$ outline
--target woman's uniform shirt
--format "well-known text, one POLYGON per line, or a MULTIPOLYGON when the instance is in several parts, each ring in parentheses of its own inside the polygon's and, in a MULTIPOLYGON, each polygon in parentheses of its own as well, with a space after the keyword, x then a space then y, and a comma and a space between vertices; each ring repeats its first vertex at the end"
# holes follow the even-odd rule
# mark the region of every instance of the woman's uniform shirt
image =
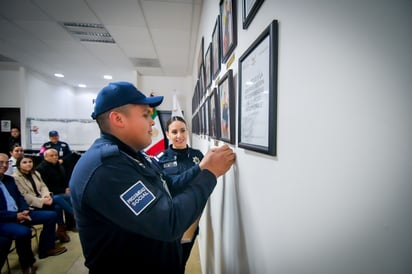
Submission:
MULTIPOLYGON (((186 171, 188 175, 191 171, 195 173, 198 168, 198 165, 203 158, 203 155, 201 151, 196 149, 191 148, 188 146, 184 149, 174 149, 171 144, 168 149, 163 152, 159 153, 155 158, 163 173, 172 177, 173 179, 177 175, 185 174, 186 171)), ((172 185, 171 189, 175 191, 180 189, 180 186, 173 180, 174 188, 172 185)))
POLYGON ((179 194, 171 196, 167 186, 168 178, 161 175, 150 159, 140 152, 136 152, 112 135, 103 133, 101 138, 97 139, 87 152, 82 155, 75 167, 69 185, 70 189, 86 265, 91 273, 102 273, 111 267, 115 261, 119 273, 180 273, 182 268, 180 237, 186 229, 201 213, 216 184, 216 177, 208 170, 199 171, 198 175, 187 182, 181 184, 182 190, 179 194))

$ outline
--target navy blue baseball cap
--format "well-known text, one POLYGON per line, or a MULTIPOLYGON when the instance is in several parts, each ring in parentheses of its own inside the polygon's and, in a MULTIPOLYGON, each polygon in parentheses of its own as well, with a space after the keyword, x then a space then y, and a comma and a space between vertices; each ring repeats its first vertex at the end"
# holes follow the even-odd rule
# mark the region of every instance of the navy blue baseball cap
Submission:
POLYGON ((49 137, 59 136, 58 131, 52 130, 54 131, 49 131, 49 137))
POLYGON ((101 90, 98 94, 95 102, 94 111, 91 115, 92 118, 95 119, 101 114, 114 108, 122 106, 128 104, 135 104, 148 105, 151 107, 155 107, 161 104, 163 100, 164 96, 159 96, 147 97, 136 88, 133 84, 128 82, 121 81, 117 82, 110 83, 101 90))

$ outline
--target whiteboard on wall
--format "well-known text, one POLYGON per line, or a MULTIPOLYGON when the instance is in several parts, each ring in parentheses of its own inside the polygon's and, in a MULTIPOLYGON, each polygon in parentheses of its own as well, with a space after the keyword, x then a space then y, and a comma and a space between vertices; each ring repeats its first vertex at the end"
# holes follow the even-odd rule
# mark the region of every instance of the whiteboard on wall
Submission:
POLYGON ((100 131, 95 120, 87 119, 47 119, 27 118, 27 122, 26 124, 30 133, 30 142, 31 148, 35 150, 39 149, 46 142, 50 140, 48 134, 50 130, 55 130, 59 132, 60 141, 63 141, 69 144, 71 150, 83 151, 88 149, 94 141, 96 139, 100 136, 100 131))

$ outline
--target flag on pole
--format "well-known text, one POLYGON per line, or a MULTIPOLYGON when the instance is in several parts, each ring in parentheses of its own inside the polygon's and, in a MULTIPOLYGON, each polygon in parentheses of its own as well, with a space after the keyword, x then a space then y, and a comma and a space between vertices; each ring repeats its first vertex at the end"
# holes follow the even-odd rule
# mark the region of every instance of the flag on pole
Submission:
MULTIPOLYGON (((173 98, 173 107, 171 115, 171 117, 175 117, 176 116, 180 117, 184 119, 183 112, 177 99, 177 96, 175 91, 173 98)), ((187 141, 187 145, 191 146, 190 145, 190 141, 188 137, 187 141)))
POLYGON ((177 99, 176 93, 174 93, 173 100, 173 108, 172 110, 171 117, 178 116, 182 117, 183 118, 184 118, 182 110, 179 103, 177 99))
POLYGON ((156 108, 152 108, 152 112, 151 116, 154 121, 155 125, 152 128, 152 143, 146 148, 144 150, 148 155, 153 156, 154 156, 165 150, 165 139, 159 117, 156 108))

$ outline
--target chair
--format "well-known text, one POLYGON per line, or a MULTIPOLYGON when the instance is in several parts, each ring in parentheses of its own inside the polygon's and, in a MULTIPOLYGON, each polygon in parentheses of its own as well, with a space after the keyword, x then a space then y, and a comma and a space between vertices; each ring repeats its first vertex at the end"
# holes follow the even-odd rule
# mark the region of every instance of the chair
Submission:
POLYGON ((32 238, 35 238, 37 246, 38 248, 39 243, 39 239, 37 231, 38 228, 34 226, 31 226, 32 234, 32 238))
MULTIPOLYGON (((37 228, 34 226, 29 227, 31 228, 32 234, 31 238, 35 238, 37 246, 38 248, 39 242, 37 231, 37 228)), ((9 274, 11 274, 11 271, 8 257, 6 258, 6 262, 8 273, 9 274)), ((15 245, 13 245, 10 249, 8 253, 9 254, 11 254, 16 249, 15 245)), ((14 241, 12 242, 14 243, 14 241)))
MULTIPOLYGON (((7 256, 6 261, 6 263, 8 271, 8 274, 11 274, 11 271, 9 261, 7 256)), ((8 254, 12 253, 15 249, 15 246, 12 246, 9 251, 8 254)))

